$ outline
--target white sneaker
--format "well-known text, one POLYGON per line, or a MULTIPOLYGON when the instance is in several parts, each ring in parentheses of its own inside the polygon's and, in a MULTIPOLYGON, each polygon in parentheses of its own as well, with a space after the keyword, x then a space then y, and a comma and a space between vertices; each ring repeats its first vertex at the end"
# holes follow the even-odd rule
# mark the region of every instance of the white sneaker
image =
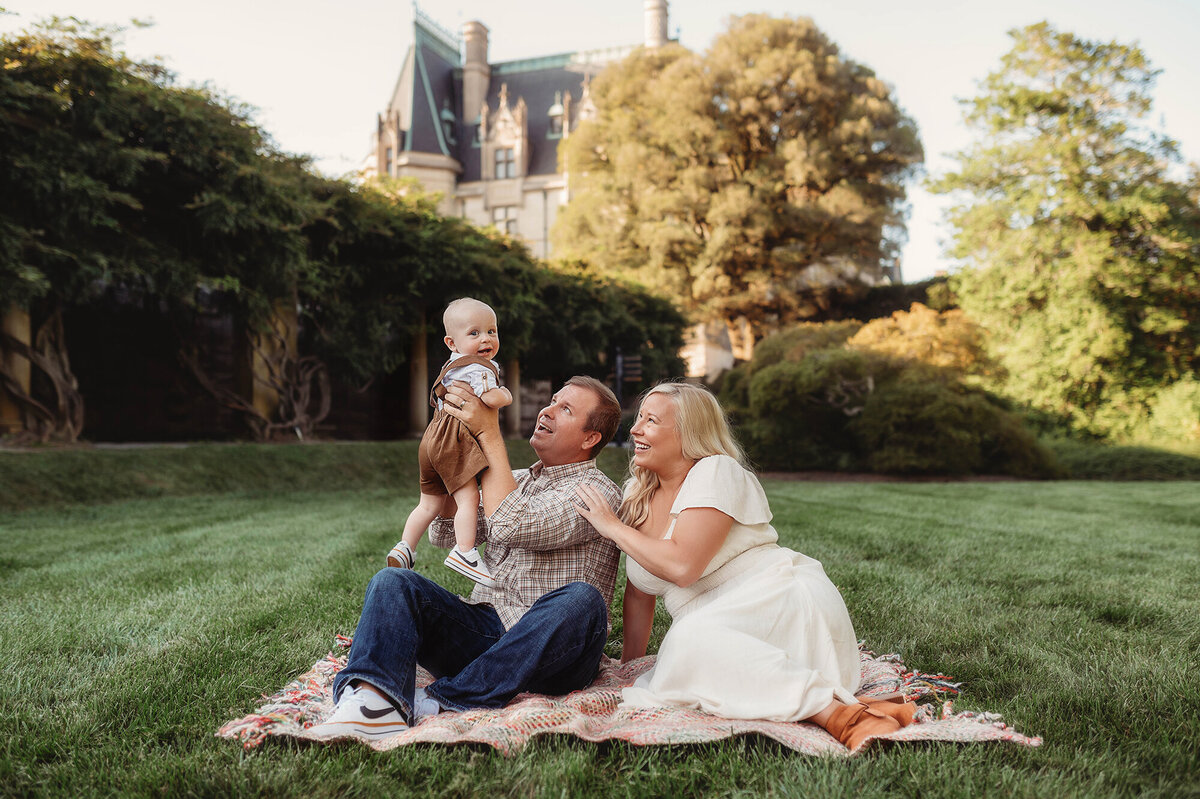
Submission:
POLYGON ((344 690, 333 714, 323 723, 310 728, 308 732, 311 737, 326 740, 345 737, 352 737, 367 741, 384 739, 408 730, 409 726, 400 713, 390 702, 369 689, 355 685, 344 690))
POLYGON ((436 715, 440 712, 441 708, 440 704, 426 693, 424 688, 418 687, 415 689, 413 711, 414 720, 417 724, 425 717, 436 715))
POLYGON ((389 552, 386 559, 387 566, 408 569, 412 569, 415 563, 415 554, 411 548, 402 540, 395 545, 389 552))
POLYGON ((453 547, 444 561, 444 565, 478 583, 487 587, 494 588, 498 585, 479 555, 475 546, 467 552, 460 552, 457 547, 453 547))

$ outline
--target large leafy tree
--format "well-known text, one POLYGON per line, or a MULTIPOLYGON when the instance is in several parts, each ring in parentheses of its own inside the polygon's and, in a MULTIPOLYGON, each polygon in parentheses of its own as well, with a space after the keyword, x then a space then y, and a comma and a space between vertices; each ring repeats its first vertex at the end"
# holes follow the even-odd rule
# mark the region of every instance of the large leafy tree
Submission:
POLYGON ((706 54, 697 54, 675 45, 637 52, 605 70, 591 86, 598 114, 571 134, 560 151, 571 182, 572 199, 559 215, 554 232, 555 246, 564 257, 586 260, 602 273, 624 275, 666 292, 696 319, 747 317, 754 324, 795 317, 829 286, 851 282, 893 261, 903 228, 904 183, 923 156, 914 122, 900 109, 888 85, 868 68, 845 57, 810 20, 750 15, 734 19, 706 54))
POLYGON ((1178 157, 1173 141, 1146 128, 1156 73, 1139 47, 1113 42, 1087 41, 1043 23, 1011 32, 1014 44, 999 68, 982 82, 980 96, 966 102, 966 121, 976 133, 977 143, 957 155, 959 167, 936 182, 934 189, 953 194, 957 201, 948 215, 955 232, 951 253, 966 262, 951 281, 962 308, 991 331, 994 349, 1007 370, 1007 392, 1075 430, 1120 435, 1145 414, 1147 404, 1158 388, 1200 368, 1200 217, 1195 188, 1171 179, 1178 157))
POLYGON ((280 154, 239 108, 204 90, 177 88, 160 65, 130 61, 115 44, 119 29, 96 28, 71 20, 61 20, 0 41, 4 67, 0 72, 0 266, 0 307, 28 309, 38 329, 31 345, 7 337, 3 344, 28 358, 39 371, 39 382, 51 384, 50 399, 26 393, 14 379, 5 379, 5 389, 22 404, 37 436, 73 439, 81 432, 84 402, 70 368, 61 315, 72 307, 87 304, 113 288, 160 302, 188 304, 205 284, 231 296, 242 320, 253 330, 265 330, 277 305, 294 297, 313 277, 303 226, 321 210, 303 161, 280 154))
POLYGON ((0 40, 0 254, 0 313, 41 305, 31 343, 0 334, 0 346, 23 355, 32 365, 37 382, 49 388, 36 397, 0 368, 1 387, 22 405, 29 429, 39 438, 75 439, 83 426, 83 402, 67 358, 61 312, 64 303, 95 294, 104 281, 126 278, 139 271, 137 254, 121 242, 119 215, 140 206, 132 190, 138 174, 157 157, 149 148, 126 144, 121 119, 142 85, 155 85, 163 75, 153 67, 131 63, 111 50, 111 31, 91 31, 84 35, 68 25, 66 30, 46 31, 0 40), (91 102, 97 94, 112 102, 91 102))
POLYGON ((0 297, 21 307, 53 294, 62 297, 84 296, 104 281, 138 274, 141 253, 124 243, 119 218, 123 211, 141 209, 133 189, 147 165, 164 157, 126 135, 130 108, 139 105, 147 89, 157 88, 166 76, 158 67, 130 61, 112 49, 113 30, 82 30, 71 22, 0 40, 3 62, 0 85, 0 221, 0 297))

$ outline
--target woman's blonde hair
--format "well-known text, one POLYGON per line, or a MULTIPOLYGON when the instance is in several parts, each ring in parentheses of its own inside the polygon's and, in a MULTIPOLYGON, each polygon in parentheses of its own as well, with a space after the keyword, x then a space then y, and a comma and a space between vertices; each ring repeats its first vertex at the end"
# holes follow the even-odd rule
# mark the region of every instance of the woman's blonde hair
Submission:
MULTIPOLYGON (((694 460, 717 454, 724 454, 737 460, 744 468, 748 466, 744 453, 734 437, 722 408, 712 393, 702 386, 681 382, 666 382, 652 387, 639 399, 638 412, 650 396, 660 394, 670 398, 676 413, 676 426, 681 442, 684 457, 694 460)), ((631 461, 628 478, 624 486, 625 496, 620 512, 621 521, 636 528, 648 518, 650 501, 659 486, 658 475, 646 468, 637 466, 631 461)))

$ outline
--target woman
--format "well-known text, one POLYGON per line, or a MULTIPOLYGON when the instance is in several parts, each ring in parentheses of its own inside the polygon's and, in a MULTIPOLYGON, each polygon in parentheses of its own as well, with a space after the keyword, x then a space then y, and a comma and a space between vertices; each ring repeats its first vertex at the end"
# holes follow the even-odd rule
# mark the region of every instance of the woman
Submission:
POLYGON ((894 700, 861 703, 854 695, 861 676, 856 637, 843 601, 818 561, 778 546, 766 497, 756 478, 745 467, 745 459, 715 398, 706 389, 686 383, 665 383, 652 388, 642 400, 631 435, 635 447, 619 519, 591 487, 580 486, 581 515, 628 555, 624 608, 624 662, 646 654, 657 594, 674 620, 661 645, 654 668, 624 691, 624 706, 685 706, 730 718, 815 722, 854 750, 868 737, 891 732, 912 721, 914 705, 894 700))

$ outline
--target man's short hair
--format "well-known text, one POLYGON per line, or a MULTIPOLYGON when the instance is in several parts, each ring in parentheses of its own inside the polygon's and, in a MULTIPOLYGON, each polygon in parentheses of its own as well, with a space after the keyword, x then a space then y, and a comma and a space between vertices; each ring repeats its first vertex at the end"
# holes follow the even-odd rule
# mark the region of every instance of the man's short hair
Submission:
POLYGON ((585 423, 585 430, 599 432, 602 438, 592 449, 589 457, 595 458, 600 452, 614 437, 620 424, 621 408, 613 391, 606 385, 593 377, 578 375, 567 380, 564 385, 571 385, 589 390, 595 394, 598 400, 596 407, 589 413, 585 423))

